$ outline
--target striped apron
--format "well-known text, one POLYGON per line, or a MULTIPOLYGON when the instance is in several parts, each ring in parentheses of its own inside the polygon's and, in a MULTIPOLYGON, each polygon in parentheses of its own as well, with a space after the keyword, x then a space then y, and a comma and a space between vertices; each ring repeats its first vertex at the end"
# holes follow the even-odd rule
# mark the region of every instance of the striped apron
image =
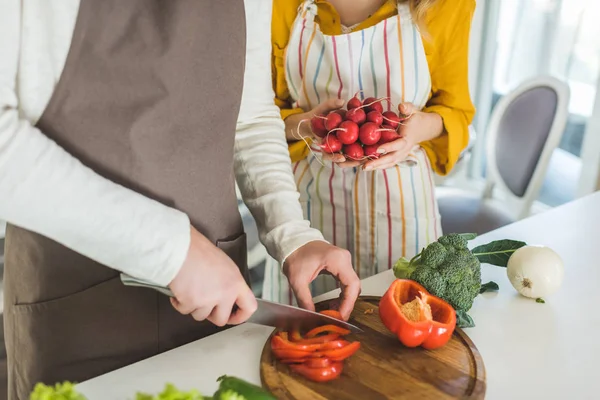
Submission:
MULTIPOLYGON (((410 155, 411 163, 404 162, 388 170, 365 171, 359 168, 341 168, 331 162, 323 164, 318 155, 312 154, 292 166, 305 216, 315 228, 319 229, 330 243, 349 250, 358 275, 362 279, 390 269, 399 257, 411 257, 442 234, 437 202, 434 195, 433 172, 427 156, 420 146, 416 146, 410 155)), ((421 109, 426 103, 431 89, 430 75, 421 37, 406 4, 398 4, 398 14, 364 30, 333 36, 323 34, 315 20, 318 6, 312 1, 307 1, 301 6, 292 30, 285 58, 287 83, 296 106, 308 111, 329 98, 350 99, 358 92, 361 99, 372 96, 392 99, 383 103, 385 109, 396 111, 399 103, 407 101, 421 109)), ((278 263, 269 257, 266 264, 263 297, 269 300, 292 304, 296 302, 278 263)), ((336 282, 330 275, 321 275, 310 285, 314 296, 337 288, 336 282)))

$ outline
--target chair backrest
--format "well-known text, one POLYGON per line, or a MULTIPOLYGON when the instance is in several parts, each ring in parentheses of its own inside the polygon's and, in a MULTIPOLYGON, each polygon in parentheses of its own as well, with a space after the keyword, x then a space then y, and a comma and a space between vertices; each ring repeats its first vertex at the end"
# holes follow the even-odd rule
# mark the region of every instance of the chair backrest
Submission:
POLYGON ((487 158, 487 184, 485 196, 491 195, 492 188, 499 187, 507 196, 508 206, 518 219, 527 216, 533 203, 539 194, 552 153, 559 143, 567 122, 570 91, 567 84, 555 78, 544 76, 526 81, 500 99, 493 112, 488 125, 486 154, 487 158))

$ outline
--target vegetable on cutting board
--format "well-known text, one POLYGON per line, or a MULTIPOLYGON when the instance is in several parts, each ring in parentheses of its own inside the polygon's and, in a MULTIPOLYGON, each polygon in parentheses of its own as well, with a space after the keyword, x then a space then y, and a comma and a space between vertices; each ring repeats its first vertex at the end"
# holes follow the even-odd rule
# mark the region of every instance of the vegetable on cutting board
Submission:
POLYGON ((380 301, 379 306, 380 318, 387 329, 396 334, 401 343, 408 347, 415 347, 420 346, 426 349, 431 350, 444 346, 450 339, 456 325, 456 313, 450 304, 436 296, 431 295, 423 286, 412 280, 406 279, 396 279, 388 289, 380 301))
MULTIPOLYGON (((343 338, 348 335, 351 331, 332 325, 325 325, 314 328, 303 334, 298 329, 290 332, 280 331, 273 335, 271 339, 271 350, 276 359, 285 364, 294 372, 310 380, 317 382, 326 382, 338 378, 343 370, 343 362, 354 354, 360 347, 360 341, 350 342, 343 338)), ((340 313, 334 310, 326 310, 320 313, 342 320, 340 313)))
POLYGON ((506 266, 509 259, 516 250, 526 245, 526 243, 512 240, 498 240, 469 250, 468 241, 476 238, 475 234, 464 234, 450 233, 442 236, 436 241, 431 243, 412 259, 400 258, 393 267, 394 273, 397 278, 414 280, 423 286, 433 295, 445 300, 456 310, 458 327, 462 328, 474 326, 474 322, 467 313, 471 308, 476 297, 481 291, 497 290, 497 284, 491 282, 482 286, 481 279, 481 262, 499 266, 506 266))
MULTIPOLYGON (((275 400, 275 398, 261 387, 252 384, 236 377, 224 375, 216 379, 219 383, 219 387, 213 396, 202 396, 198 391, 193 390, 185 392, 180 390, 171 384, 166 384, 164 390, 157 395, 152 395, 138 392, 134 400, 275 400)), ((30 400, 87 400, 86 397, 77 392, 75 388, 75 384, 71 382, 63 382, 51 386, 40 383, 37 384, 30 396, 30 400)))
POLYGON ((522 295, 529 298, 540 299, 554 294, 560 287, 563 281, 564 275, 564 266, 561 258, 555 251, 545 246, 529 245, 519 248, 509 259, 507 265, 507 271, 508 279, 516 290, 522 295))

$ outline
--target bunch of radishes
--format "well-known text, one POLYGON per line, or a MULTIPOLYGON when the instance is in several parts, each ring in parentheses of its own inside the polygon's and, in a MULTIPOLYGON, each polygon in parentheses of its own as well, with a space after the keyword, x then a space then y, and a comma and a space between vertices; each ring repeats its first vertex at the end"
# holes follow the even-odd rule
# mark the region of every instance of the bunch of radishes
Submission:
POLYGON ((327 153, 341 153, 349 159, 359 161, 378 158, 380 154, 377 151, 380 145, 399 139, 398 127, 408 116, 400 115, 392 111, 383 112, 382 102, 386 99, 367 98, 362 102, 355 96, 347 102, 347 110, 341 109, 330 112, 326 115, 315 115, 310 122, 313 133, 321 139, 320 148, 327 153))

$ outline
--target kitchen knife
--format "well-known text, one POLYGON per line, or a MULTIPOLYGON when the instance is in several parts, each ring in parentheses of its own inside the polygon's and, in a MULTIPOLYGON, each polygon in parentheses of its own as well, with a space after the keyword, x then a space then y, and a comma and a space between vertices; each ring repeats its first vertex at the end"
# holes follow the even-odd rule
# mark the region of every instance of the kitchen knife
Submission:
MULTIPOLYGON (((327 325, 335 325, 355 333, 363 332, 359 327, 343 321, 315 312, 288 305, 272 302, 257 298, 257 309, 247 322, 263 325, 271 326, 285 330, 289 330, 296 328, 302 331, 311 329, 318 326, 327 325)), ((125 274, 121 274, 121 280, 124 285, 148 288, 156 290, 170 297, 174 297, 170 289, 143 281, 125 274)))

